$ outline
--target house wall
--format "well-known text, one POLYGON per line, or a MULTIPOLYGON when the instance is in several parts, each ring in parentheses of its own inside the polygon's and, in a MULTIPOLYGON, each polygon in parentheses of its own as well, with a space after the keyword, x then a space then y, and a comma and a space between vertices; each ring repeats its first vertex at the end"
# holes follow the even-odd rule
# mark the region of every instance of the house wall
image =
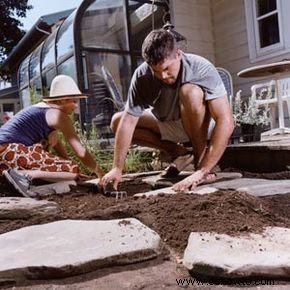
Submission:
MULTIPOLYGON (((246 20, 244 0, 211 0, 211 4, 213 25, 213 33, 215 41, 215 55, 216 65, 227 69, 231 74, 233 78, 234 94, 239 90, 242 90, 242 96, 249 96, 251 92, 250 90, 251 86, 260 82, 264 82, 272 79, 274 77, 270 76, 265 78, 242 78, 237 76, 238 72, 246 68, 268 63, 281 61, 281 55, 276 57, 266 59, 258 62, 252 63, 250 61, 247 26, 246 20)), ((284 104, 284 112, 286 125, 290 126, 289 113, 286 109, 286 104, 284 104)), ((283 54, 283 58, 289 58, 290 54, 283 54)))
POLYGON ((215 51, 216 65, 227 69, 231 74, 233 78, 234 92, 241 90, 248 95, 250 83, 253 80, 240 78, 236 75, 239 71, 245 68, 250 67, 248 45, 244 4, 244 0, 211 0, 212 8, 213 29, 213 33, 215 41, 215 51))
MULTIPOLYGON (((272 79, 271 77, 263 78, 242 78, 237 76, 238 72, 246 68, 278 61, 281 61, 281 55, 277 57, 269 58, 265 60, 253 63, 250 62, 249 48, 248 44, 247 25, 246 21, 244 0, 211 0, 211 4, 213 25, 213 33, 215 41, 215 55, 216 65, 226 68, 231 74, 233 78, 234 92, 242 89, 242 95, 250 95, 250 87, 254 84, 272 79)), ((290 54, 284 54, 282 58, 289 58, 290 54)))
POLYGON ((172 20, 176 30, 187 38, 187 47, 186 51, 192 53, 200 55, 207 58, 215 64, 215 57, 214 40, 212 28, 212 16, 210 4, 211 4, 210 0, 171 0, 172 20))
POLYGON ((244 68, 250 67, 248 46, 245 14, 244 5, 244 0, 171 0, 171 7, 175 29, 187 38, 187 52, 198 54, 207 58, 217 66, 227 69, 231 74, 233 78, 234 92, 242 89, 245 94, 250 94, 250 85, 253 79, 244 79, 237 77, 237 73, 244 68))

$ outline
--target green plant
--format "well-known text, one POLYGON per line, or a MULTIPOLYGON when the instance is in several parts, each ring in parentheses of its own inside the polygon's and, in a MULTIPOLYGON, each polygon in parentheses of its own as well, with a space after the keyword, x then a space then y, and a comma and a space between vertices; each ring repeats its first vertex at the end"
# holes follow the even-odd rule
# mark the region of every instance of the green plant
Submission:
MULTIPOLYGON (((112 168, 113 158, 113 149, 102 149, 99 145, 98 138, 98 134, 96 126, 92 124, 89 132, 87 132, 81 128, 79 121, 75 121, 74 124, 77 133, 82 143, 87 149, 90 153, 95 159, 103 170, 107 172, 112 168)), ((152 170, 152 166, 153 162, 152 152, 145 152, 141 150, 135 148, 131 148, 128 152, 124 168, 124 173, 135 172, 140 172, 145 171, 152 170)), ((59 133, 59 137, 63 143, 68 154, 70 158, 71 158, 77 162, 80 168, 80 171, 85 174, 90 175, 91 171, 87 168, 80 162, 68 143, 66 142, 62 133, 59 133)))
POLYGON ((261 100, 265 93, 265 91, 261 91, 258 95, 253 94, 246 100, 242 100, 241 95, 241 90, 236 95, 233 106, 233 113, 234 121, 236 126, 240 126, 242 124, 261 125, 265 125, 269 124, 270 120, 269 111, 269 106, 267 105, 260 106, 255 100, 261 100))
POLYGON ((31 106, 33 104, 39 103, 37 102, 41 101, 42 97, 40 94, 38 94, 36 87, 37 86, 33 86, 29 88, 29 92, 30 102, 31 106))

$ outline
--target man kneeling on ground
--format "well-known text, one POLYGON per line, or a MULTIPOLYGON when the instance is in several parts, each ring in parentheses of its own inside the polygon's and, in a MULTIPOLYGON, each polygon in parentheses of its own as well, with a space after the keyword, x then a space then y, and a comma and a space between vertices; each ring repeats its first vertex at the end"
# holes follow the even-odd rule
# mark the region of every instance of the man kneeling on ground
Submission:
POLYGON ((142 55, 145 61, 136 70, 132 78, 125 110, 114 115, 112 121, 112 128, 116 133, 113 167, 103 178, 103 184, 113 183, 115 190, 120 180, 127 152, 132 141, 150 147, 156 148, 164 151, 171 155, 174 161, 167 169, 167 177, 177 174, 193 160, 187 149, 179 144, 190 141, 193 149, 194 163, 196 171, 188 177, 173 185, 174 191, 186 191, 211 178, 210 173, 223 154, 234 127, 232 115, 224 85, 215 67, 207 60, 200 56, 184 53, 179 49, 172 33, 163 29, 151 31, 144 41, 142 48, 142 55), (211 119, 216 121, 207 147, 207 139, 211 119), (182 164, 177 163, 179 156, 184 156, 182 164))

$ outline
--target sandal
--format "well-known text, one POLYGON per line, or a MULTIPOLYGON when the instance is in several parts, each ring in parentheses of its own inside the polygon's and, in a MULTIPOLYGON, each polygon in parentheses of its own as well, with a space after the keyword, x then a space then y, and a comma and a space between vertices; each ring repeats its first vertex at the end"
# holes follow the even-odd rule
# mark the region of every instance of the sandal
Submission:
POLYGON ((194 158, 192 154, 185 154, 187 155, 179 156, 165 169, 163 173, 161 173, 161 176, 165 178, 172 178, 178 176, 179 173, 183 170, 189 165, 191 164, 194 158))

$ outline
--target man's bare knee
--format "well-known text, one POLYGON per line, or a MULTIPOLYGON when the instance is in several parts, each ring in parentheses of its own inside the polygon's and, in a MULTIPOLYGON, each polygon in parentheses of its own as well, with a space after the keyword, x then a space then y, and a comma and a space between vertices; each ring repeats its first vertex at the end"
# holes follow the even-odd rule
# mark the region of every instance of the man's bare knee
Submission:
POLYGON ((198 109, 201 107, 205 106, 204 95, 204 93, 200 87, 196 85, 192 84, 186 84, 182 85, 179 91, 179 95, 181 104, 182 105, 188 108, 190 107, 198 109))
POLYGON ((116 133, 120 120, 124 112, 118 112, 116 113, 112 116, 112 117, 110 125, 111 130, 115 133, 116 133))

